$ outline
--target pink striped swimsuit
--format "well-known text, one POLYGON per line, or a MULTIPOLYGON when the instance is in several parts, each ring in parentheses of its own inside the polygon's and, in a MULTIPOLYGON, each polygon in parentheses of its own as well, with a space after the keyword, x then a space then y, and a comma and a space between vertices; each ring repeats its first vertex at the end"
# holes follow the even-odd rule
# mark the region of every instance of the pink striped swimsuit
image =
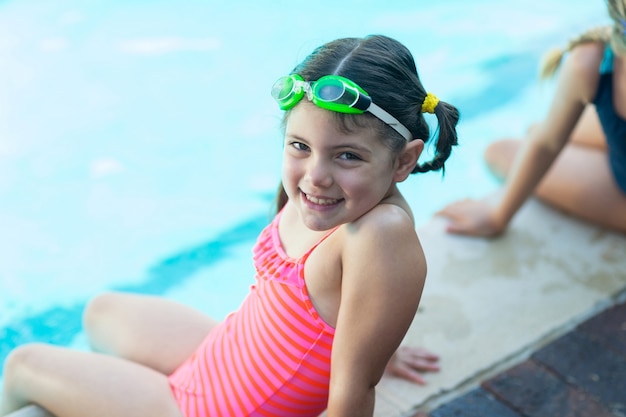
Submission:
POLYGON ((256 270, 256 283, 238 310, 230 315, 208 335, 192 356, 183 363, 169 378, 172 390, 185 417, 294 416, 317 416, 327 408, 330 373, 330 361, 334 330, 319 317, 309 297, 304 280, 304 266, 309 255, 334 229, 327 234, 299 259, 289 258, 282 248, 278 233, 279 214, 261 233, 253 250, 253 258, 256 270))

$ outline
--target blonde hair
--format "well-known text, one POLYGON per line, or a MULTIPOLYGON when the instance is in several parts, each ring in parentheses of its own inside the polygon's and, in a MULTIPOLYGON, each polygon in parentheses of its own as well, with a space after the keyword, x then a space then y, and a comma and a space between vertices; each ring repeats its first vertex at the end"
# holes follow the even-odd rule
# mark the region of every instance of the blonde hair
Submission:
POLYGON ((570 40, 565 49, 556 48, 549 51, 544 55, 541 66, 540 73, 540 77, 543 79, 551 77, 557 70, 565 53, 571 51, 578 45, 591 42, 599 42, 610 43, 611 47, 616 54, 621 55, 626 55, 626 0, 607 0, 608 11, 611 18, 614 22, 613 25, 593 28, 570 40))

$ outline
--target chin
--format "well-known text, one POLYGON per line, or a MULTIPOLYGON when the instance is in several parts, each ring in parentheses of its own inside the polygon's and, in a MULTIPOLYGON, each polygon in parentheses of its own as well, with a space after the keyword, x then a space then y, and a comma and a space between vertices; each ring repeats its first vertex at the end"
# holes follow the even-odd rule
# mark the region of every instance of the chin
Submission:
POLYGON ((310 230, 320 232, 329 230, 338 225, 338 223, 329 221, 321 221, 318 219, 308 219, 304 216, 303 221, 304 225, 310 230))

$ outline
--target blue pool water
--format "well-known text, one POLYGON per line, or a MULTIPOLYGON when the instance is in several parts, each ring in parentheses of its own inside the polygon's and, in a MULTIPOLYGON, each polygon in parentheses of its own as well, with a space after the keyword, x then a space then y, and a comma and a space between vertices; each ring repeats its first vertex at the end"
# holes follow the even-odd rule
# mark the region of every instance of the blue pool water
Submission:
POLYGON ((590 25, 605 23, 604 3, 599 0, 533 0, 512 4, 498 0, 417 2, 408 0, 374 3, 324 0, 300 8, 298 2, 208 1, 0 1, 0 362, 15 345, 32 341, 43 341, 84 349, 79 316, 86 300, 101 291, 114 289, 161 295, 190 304, 220 319, 237 306, 254 278, 249 253, 255 237, 269 219, 270 202, 279 177, 281 146, 278 124, 281 116, 269 95, 269 86, 319 44, 338 37, 383 33, 399 39, 413 51, 425 88, 459 107, 463 118, 459 128, 461 145, 448 164, 445 177, 435 173, 413 176, 402 187, 414 207, 419 224, 425 223, 439 207, 457 198, 482 195, 496 188, 481 162, 481 152, 493 138, 520 134, 529 123, 539 118, 548 104, 551 85, 538 86, 535 72, 539 58, 548 47, 563 45, 569 37, 590 25))

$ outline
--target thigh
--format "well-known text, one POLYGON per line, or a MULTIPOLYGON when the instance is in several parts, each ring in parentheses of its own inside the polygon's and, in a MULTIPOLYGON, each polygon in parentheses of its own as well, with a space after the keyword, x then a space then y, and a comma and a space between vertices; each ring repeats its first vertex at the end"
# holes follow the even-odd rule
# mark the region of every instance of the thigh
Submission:
MULTIPOLYGON (((587 105, 570 136, 567 146, 572 145, 584 146, 606 151, 607 147, 606 138, 604 134, 594 105, 587 105)), ((492 142, 487 148, 484 155, 486 164, 494 176, 500 180, 506 178, 522 143, 521 139, 505 138, 492 142)), ((540 128, 541 123, 535 123, 528 128, 526 137, 530 137, 533 131, 540 128)))
MULTIPOLYGON (((549 204, 568 213, 597 225, 622 232, 626 232, 626 196, 618 187, 613 177, 606 152, 603 148, 582 145, 575 143, 568 143, 564 148, 539 184, 536 190, 537 197, 549 204)), ((489 148, 485 156, 488 166, 498 178, 505 178, 522 144, 520 140, 509 139, 496 142, 489 148)))
POLYGON ((209 317, 195 309, 160 297, 120 293, 107 293, 94 298, 87 306, 83 319, 85 329, 91 348, 95 351, 110 354, 131 360, 152 368, 167 375, 171 374, 183 361, 191 355, 217 323, 209 317))
POLYGON ((486 150, 484 156, 485 162, 490 171, 498 180, 503 181, 507 176, 511 168, 513 162, 522 144, 522 141, 518 139, 501 139, 490 144, 486 150))
POLYGON ((598 225, 626 233, 626 196, 618 187, 613 177, 606 152, 600 149, 572 144, 565 147, 552 166, 540 183, 536 191, 538 197, 548 203, 573 215, 598 225))
POLYGON ((143 417, 147 416, 162 417, 178 417, 182 416, 165 375, 149 368, 133 362, 99 353, 74 351, 54 346, 33 344, 19 347, 8 356, 5 366, 2 402, 2 415, 16 410, 32 403, 37 404, 57 416, 68 417, 97 417, 114 416, 143 417))
POLYGON ((606 138, 602 129, 602 127, 594 105, 587 105, 573 131, 570 137, 570 142, 576 144, 605 150, 607 149, 606 138))

